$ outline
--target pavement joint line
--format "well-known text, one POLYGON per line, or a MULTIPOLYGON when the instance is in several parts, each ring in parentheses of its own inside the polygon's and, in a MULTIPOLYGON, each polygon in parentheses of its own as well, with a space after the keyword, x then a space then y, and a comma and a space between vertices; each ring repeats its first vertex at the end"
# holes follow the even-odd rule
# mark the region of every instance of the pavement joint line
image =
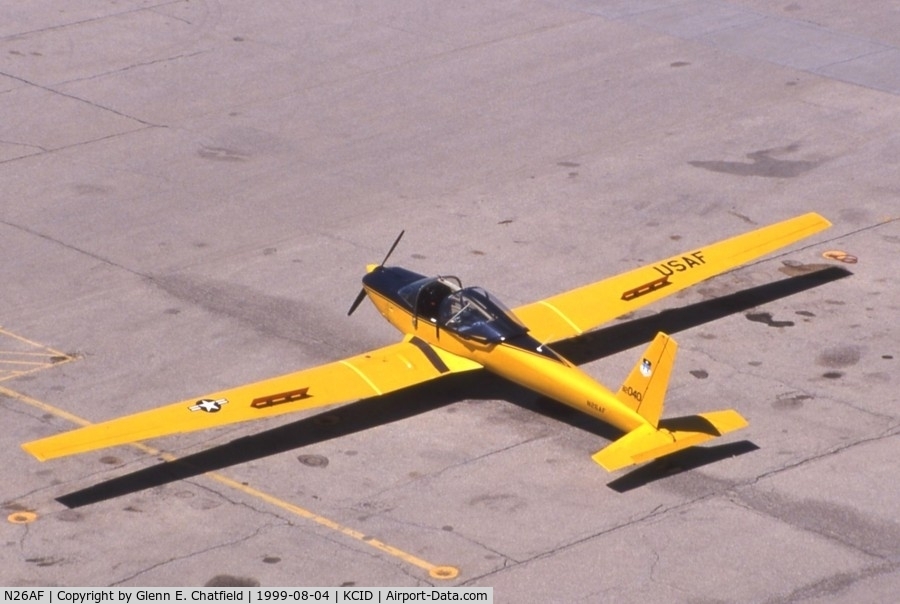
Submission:
MULTIPOLYGON (((342 534, 418 568, 427 571, 431 578, 441 580, 452 580, 460 574, 456 567, 436 565, 359 531, 243 483, 237 481, 217 472, 206 472, 205 476, 214 481, 295 515, 342 534)), ((91 422, 54 406, 0 385, 0 394, 27 404, 42 411, 67 420, 80 426, 92 425, 91 422)), ((130 446, 169 462, 177 461, 178 457, 142 443, 131 443, 130 446)))

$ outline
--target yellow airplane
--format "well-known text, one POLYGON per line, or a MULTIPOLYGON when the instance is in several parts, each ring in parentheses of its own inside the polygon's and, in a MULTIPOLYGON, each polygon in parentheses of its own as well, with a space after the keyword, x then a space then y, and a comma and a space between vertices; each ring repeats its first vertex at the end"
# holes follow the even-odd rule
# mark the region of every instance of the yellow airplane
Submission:
POLYGON ((362 290, 350 308, 349 316, 367 296, 382 315, 405 336, 400 342, 353 357, 70 431, 23 444, 24 450, 43 460, 162 436, 199 430, 377 396, 458 372, 485 369, 623 430, 624 435, 593 455, 594 461, 609 471, 655 459, 747 426, 746 420, 735 410, 723 410, 661 421, 664 399, 677 348, 675 340, 659 332, 616 393, 612 392, 558 354, 548 344, 575 337, 610 320, 826 229, 831 224, 817 213, 809 213, 635 269, 625 273, 511 310, 481 287, 466 287, 454 276, 429 277, 385 263, 403 236, 402 231, 380 265, 368 265, 362 290))

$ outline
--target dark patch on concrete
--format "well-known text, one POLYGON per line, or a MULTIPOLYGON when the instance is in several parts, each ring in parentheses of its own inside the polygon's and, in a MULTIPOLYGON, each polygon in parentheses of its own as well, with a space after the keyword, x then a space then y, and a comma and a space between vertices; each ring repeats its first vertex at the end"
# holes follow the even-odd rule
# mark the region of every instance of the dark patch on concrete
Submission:
POLYGON ((690 165, 711 171, 739 176, 751 176, 771 178, 794 178, 812 170, 822 164, 826 160, 796 160, 780 159, 774 156, 796 152, 799 148, 799 144, 792 144, 784 147, 760 150, 745 155, 751 162, 715 161, 688 161, 690 165))
POLYGON ((881 358, 887 360, 891 360, 895 357, 894 356, 889 354, 886 354, 881 356, 881 358))
POLYGON ((238 577, 225 574, 220 575, 216 575, 205 584, 204 587, 259 587, 260 583, 257 579, 248 577, 238 577))
POLYGON ((450 525, 446 525, 442 526, 442 528, 443 531, 451 532, 454 530, 452 526, 450 525))
POLYGON ((115 456, 111 455, 106 455, 101 457, 99 461, 103 464, 108 465, 118 465, 122 463, 121 459, 115 456))
POLYGON ((40 557, 28 558, 27 557, 26 562, 34 564, 40 567, 48 567, 56 565, 62 562, 62 559, 56 558, 49 556, 40 557))
POLYGON ((885 574, 895 573, 900 565, 896 563, 887 563, 861 569, 855 572, 839 572, 823 579, 807 585, 793 591, 780 601, 789 602, 818 601, 837 601, 823 596, 834 596, 841 593, 851 586, 861 581, 867 580, 885 574))
POLYGON ((772 404, 772 408, 778 410, 789 410, 798 409, 802 407, 805 401, 814 399, 814 397, 810 395, 794 393, 784 393, 786 394, 779 395, 772 404))
POLYGON ((64 522, 77 522, 83 520, 83 515, 77 511, 70 509, 65 510, 56 515, 57 519, 64 522))
POLYGON ((746 215, 738 212, 734 210, 729 210, 728 213, 733 216, 737 217, 747 224, 753 226, 758 226, 758 223, 746 215))
POLYGON ((299 462, 307 466, 321 468, 327 467, 329 463, 329 459, 325 456, 313 454, 305 454, 297 457, 299 462))
POLYGON ((812 318, 810 317, 815 317, 815 314, 813 312, 803 310, 797 311, 794 313, 800 316, 807 317, 812 318))
POLYGON ((181 313, 181 310, 177 308, 169 308, 164 311, 165 314, 172 315, 177 315, 181 313))
POLYGON ((774 320, 771 313, 765 312, 759 312, 757 313, 746 313, 745 316, 749 321, 762 323, 770 327, 790 327, 795 325, 794 321, 774 320))
POLYGON ((239 321, 251 327, 261 334, 300 343, 306 346, 327 344, 330 356, 340 357, 368 346, 375 347, 379 344, 374 341, 366 341, 362 333, 356 342, 349 341, 343 331, 339 332, 334 320, 340 312, 318 304, 305 304, 298 299, 271 295, 241 284, 204 278, 183 274, 153 277, 153 282, 179 301, 199 307, 207 311, 239 321))
POLYGON ((811 264, 805 264, 791 260, 783 261, 783 266, 778 269, 781 272, 789 276, 794 276, 803 275, 826 269, 831 267, 831 265, 823 263, 811 264))
POLYGON ((864 553, 882 558, 896 557, 900 540, 900 524, 871 519, 852 507, 815 499, 790 500, 787 496, 774 492, 765 492, 752 487, 747 487, 737 492, 741 501, 750 508, 798 528, 818 534, 827 539, 834 540, 864 553))
POLYGON ((871 212, 863 207, 855 206, 850 206, 839 211, 840 222, 864 225, 870 224, 872 221, 871 212))
POLYGON ((507 225, 512 223, 515 221, 512 219, 505 219, 500 221, 496 224, 501 225, 507 225))
POLYGON ((843 368, 853 366, 859 363, 861 356, 861 351, 860 347, 852 345, 845 345, 826 349, 819 354, 816 360, 819 365, 829 368, 843 368))
POLYGON ((476 497, 469 500, 469 505, 473 507, 482 507, 490 510, 507 513, 513 512, 525 507, 526 501, 519 496, 512 494, 490 494, 476 497))
POLYGON ((242 162, 246 161, 247 157, 239 152, 222 147, 204 147, 197 151, 197 155, 204 159, 227 162, 242 162))
POLYGON ((692 64, 690 62, 682 61, 677 61, 670 63, 670 67, 676 68, 680 67, 684 67, 692 64))
POLYGON ((109 193, 110 189, 101 185, 87 184, 76 184, 73 188, 78 195, 88 196, 89 195, 101 195, 109 193))
POLYGON ((474 249, 475 250, 470 250, 470 253, 473 255, 479 256, 483 256, 487 254, 485 252, 480 250, 474 249))
POLYGON ((192 508, 203 510, 209 510, 214 509, 221 506, 222 502, 218 500, 209 498, 201 498, 196 500, 195 500, 190 504, 192 508))
POLYGON ((822 374, 822 377, 828 379, 839 379, 843 377, 844 373, 839 371, 830 371, 822 374))
POLYGON ((698 379, 704 379, 708 378, 709 374, 706 370, 699 369, 701 370, 691 370, 690 373, 693 376, 698 379))
POLYGON ((567 161, 562 161, 564 162, 558 162, 557 165, 561 167, 565 167, 570 168, 580 167, 579 163, 567 161))
POLYGON ((281 558, 277 556, 265 556, 262 560, 264 563, 269 564, 275 564, 280 562, 281 558))

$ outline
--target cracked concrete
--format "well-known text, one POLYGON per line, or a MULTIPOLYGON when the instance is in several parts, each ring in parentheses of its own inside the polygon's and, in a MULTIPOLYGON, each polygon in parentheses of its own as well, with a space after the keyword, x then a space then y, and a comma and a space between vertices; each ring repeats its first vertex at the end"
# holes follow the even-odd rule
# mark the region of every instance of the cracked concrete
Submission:
POLYGON ((900 589, 897 471, 898 295, 892 268, 900 251, 896 169, 900 161, 897 15, 881 6, 741 0, 718 2, 583 0, 504 2, 475 6, 421 2, 234 5, 220 1, 124 2, 99 7, 94 3, 18 3, 0 13, 0 326, 56 350, 80 350, 77 360, 3 381, 0 397, 1 502, 9 515, 34 521, 6 524, 0 582, 6 585, 429 585, 428 564, 459 569, 451 584, 492 585, 498 601, 854 602, 891 600, 900 589), (391 261, 426 274, 458 274, 466 284, 482 285, 514 307, 760 225, 812 209, 830 218, 835 227, 819 236, 627 317, 572 347, 589 373, 612 387, 620 382, 657 328, 672 332, 681 345, 666 404, 667 417, 734 407, 749 419, 750 427, 721 441, 610 477, 589 459, 616 433, 500 380, 466 376, 343 410, 162 439, 151 445, 197 464, 194 473, 128 446, 41 464, 22 453, 19 443, 73 427, 53 409, 96 421, 314 365, 395 341, 397 336, 368 305, 345 317, 366 262, 376 262, 402 227, 407 234, 391 261), (829 266, 851 273, 786 296, 760 297, 759 287, 781 280, 791 284, 829 266), (55 499, 94 486, 110 497, 70 510, 55 499), (702 303, 741 303, 729 313, 702 303))

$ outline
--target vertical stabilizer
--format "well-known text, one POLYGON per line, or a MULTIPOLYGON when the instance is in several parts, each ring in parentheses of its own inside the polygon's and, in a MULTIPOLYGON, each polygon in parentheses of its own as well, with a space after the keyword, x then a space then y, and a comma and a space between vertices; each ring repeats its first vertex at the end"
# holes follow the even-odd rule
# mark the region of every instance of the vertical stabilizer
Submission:
POLYGON ((644 417, 653 428, 657 427, 662 413, 665 396, 677 348, 676 342, 666 334, 659 332, 616 394, 618 400, 644 417))
POLYGON ((617 399, 637 412, 646 420, 648 424, 640 425, 592 456, 594 461, 609 471, 614 471, 634 464, 646 462, 701 443, 746 426, 747 422, 740 414, 733 410, 711 412, 660 421, 665 396, 677 348, 676 342, 664 333, 658 333, 656 337, 632 371, 616 395, 617 399))

